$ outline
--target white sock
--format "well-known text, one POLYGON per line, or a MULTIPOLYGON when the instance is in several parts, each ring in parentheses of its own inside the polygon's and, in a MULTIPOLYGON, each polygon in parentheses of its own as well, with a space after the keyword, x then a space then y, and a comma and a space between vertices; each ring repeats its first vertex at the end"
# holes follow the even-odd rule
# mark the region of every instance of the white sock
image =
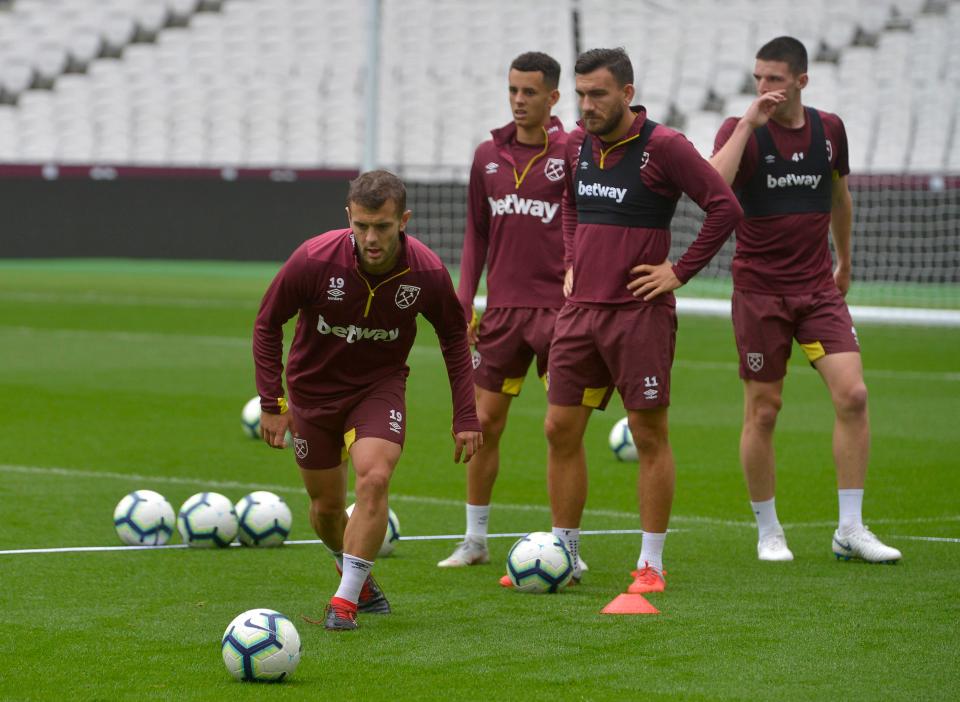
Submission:
POLYGON ((486 543, 488 531, 488 524, 490 509, 490 505, 472 505, 468 503, 466 506, 466 538, 477 542, 486 543))
POLYGON ((770 533, 777 531, 781 528, 776 511, 775 502, 775 498, 770 498, 769 500, 757 502, 753 501, 749 502, 756 518, 758 529, 759 538, 761 539, 770 533))
POLYGON ((569 553, 574 567, 575 574, 579 572, 579 542, 580 528, 570 528, 552 527, 552 533, 563 541, 564 545, 569 553))
POLYGON ((839 522, 838 527, 841 532, 848 532, 854 529, 862 526, 862 506, 864 493, 864 489, 838 489, 839 517, 839 522))
POLYGON ((375 563, 344 553, 343 558, 343 572, 340 584, 334 596, 354 603, 358 602, 361 589, 375 563))
POLYGON ((637 564, 638 570, 648 566, 659 573, 663 573, 663 562, 662 555, 666 536, 666 532, 660 533, 656 533, 643 531, 641 550, 637 564))

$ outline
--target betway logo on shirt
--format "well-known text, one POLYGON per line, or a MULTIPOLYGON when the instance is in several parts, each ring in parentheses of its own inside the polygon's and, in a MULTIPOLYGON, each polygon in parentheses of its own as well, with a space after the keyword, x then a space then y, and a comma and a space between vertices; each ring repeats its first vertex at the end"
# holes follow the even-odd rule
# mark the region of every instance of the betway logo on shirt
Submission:
POLYGON ((614 200, 618 203, 622 202, 628 190, 627 188, 619 188, 612 186, 606 186, 598 183, 588 184, 581 181, 578 184, 578 194, 583 196, 596 197, 605 197, 614 200))
POLYGON ((790 174, 777 178, 769 174, 767 176, 767 185, 768 189, 772 189, 797 186, 809 187, 812 189, 816 189, 822 179, 822 175, 802 175, 790 174))
POLYGON ((549 224, 553 219, 559 208, 559 203, 551 203, 539 200, 526 199, 515 194, 509 194, 503 198, 497 199, 488 197, 492 215, 517 214, 532 216, 539 218, 544 223, 549 224))
POLYGON ((345 339, 347 343, 354 343, 358 340, 366 339, 370 339, 374 341, 395 341, 399 336, 399 329, 397 328, 390 330, 360 327, 352 324, 345 327, 341 326, 332 326, 327 323, 321 314, 318 318, 317 329, 320 334, 327 335, 333 335, 345 339))

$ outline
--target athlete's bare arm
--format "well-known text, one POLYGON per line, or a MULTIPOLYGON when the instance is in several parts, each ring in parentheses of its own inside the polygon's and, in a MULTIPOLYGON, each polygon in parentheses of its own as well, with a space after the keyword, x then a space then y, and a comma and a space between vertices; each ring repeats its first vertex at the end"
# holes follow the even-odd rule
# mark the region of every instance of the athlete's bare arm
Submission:
POLYGON ((847 176, 836 179, 833 183, 831 215, 831 232, 837 256, 837 265, 834 272, 834 279, 838 289, 845 296, 850 288, 852 271, 851 249, 853 207, 852 198, 848 187, 847 176))
POLYGON ((771 91, 759 96, 748 108, 737 124, 732 134, 720 150, 709 159, 710 164, 715 168, 729 186, 734 182, 745 147, 753 131, 767 122, 780 103, 787 99, 782 91, 771 91))

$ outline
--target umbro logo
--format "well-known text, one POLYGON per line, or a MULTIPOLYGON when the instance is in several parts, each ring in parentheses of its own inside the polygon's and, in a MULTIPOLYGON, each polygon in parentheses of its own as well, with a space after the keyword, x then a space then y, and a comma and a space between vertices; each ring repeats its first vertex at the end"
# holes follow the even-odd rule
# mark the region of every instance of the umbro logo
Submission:
POLYGON ((768 154, 763 158, 765 158, 765 162, 768 164, 772 164, 775 162, 776 158, 773 154, 768 154))
POLYGON ((587 170, 590 164, 586 161, 582 161, 580 167, 581 170, 587 170))
POLYGON ((499 169, 499 163, 495 162, 490 162, 486 164, 485 169, 486 174, 496 174, 499 169))
POLYGON ((327 291, 328 299, 336 301, 340 301, 346 294, 342 289, 332 288, 327 291))

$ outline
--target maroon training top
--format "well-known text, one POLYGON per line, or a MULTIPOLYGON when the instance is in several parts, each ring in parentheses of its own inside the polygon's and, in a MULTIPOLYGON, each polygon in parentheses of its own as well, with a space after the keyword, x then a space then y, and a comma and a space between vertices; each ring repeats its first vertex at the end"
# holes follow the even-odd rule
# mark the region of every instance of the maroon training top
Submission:
POLYGON ((401 234, 401 248, 397 266, 387 274, 373 276, 360 270, 351 229, 333 230, 307 240, 289 258, 266 291, 255 324, 253 346, 257 387, 263 411, 278 413, 282 396, 282 325, 299 311, 295 335, 288 355, 287 384, 292 404, 309 412, 310 408, 338 403, 389 376, 408 373, 407 359, 416 335, 416 315, 421 312, 433 326, 439 338, 453 397, 455 432, 481 430, 475 409, 472 363, 466 337, 466 324, 449 275, 438 256, 415 238, 401 234))
MULTIPOLYGON (((737 226, 735 252, 732 269, 734 285, 736 289, 769 294, 797 294, 835 288, 828 238, 831 216, 829 212, 809 212, 793 214, 746 218, 737 226)), ((819 110, 827 143, 828 154, 835 179, 849 174, 848 148, 844 125, 838 116, 819 110)), ((799 129, 789 129, 769 119, 767 126, 779 154, 785 159, 801 158, 810 147, 811 131, 809 120, 799 129)), ((746 145, 733 186, 738 191, 753 175, 757 168, 759 149, 755 134, 751 136, 746 145)), ((732 117, 725 119, 716 136, 714 154, 724 145, 733 133, 739 118, 732 117)))
MULTIPOLYGON (((567 169, 562 210, 566 267, 573 267, 574 288, 567 302, 582 306, 636 306, 647 304, 640 298, 635 298, 625 286, 634 278, 628 271, 637 264, 659 264, 668 258, 671 237, 669 229, 617 226, 606 224, 581 224, 577 220, 574 174, 586 133, 581 124, 569 135, 566 152, 567 169)), ((709 262, 732 232, 742 215, 742 210, 733 193, 716 171, 700 155, 683 134, 663 125, 656 125, 647 143, 640 174, 643 185, 657 194, 677 200, 684 192, 708 214, 697 237, 673 266, 674 274, 684 284, 709 262)), ((612 168, 621 160, 626 148, 622 145, 610 149, 604 158, 604 168, 612 168)), ((625 139, 640 133, 646 119, 645 108, 630 108, 638 114, 625 139)), ((600 164, 602 150, 612 147, 592 135, 594 162, 600 164)), ((667 293, 650 301, 656 304, 675 304, 674 294, 667 293)))
POLYGON ((563 258, 561 203, 564 185, 564 155, 567 136, 559 119, 553 117, 547 129, 548 145, 528 145, 517 142, 517 128, 514 122, 491 132, 493 138, 482 143, 476 150, 471 170, 468 195, 467 222, 463 246, 458 296, 467 318, 471 318, 473 301, 485 263, 487 267, 487 308, 509 307, 558 308, 562 306, 563 258))

